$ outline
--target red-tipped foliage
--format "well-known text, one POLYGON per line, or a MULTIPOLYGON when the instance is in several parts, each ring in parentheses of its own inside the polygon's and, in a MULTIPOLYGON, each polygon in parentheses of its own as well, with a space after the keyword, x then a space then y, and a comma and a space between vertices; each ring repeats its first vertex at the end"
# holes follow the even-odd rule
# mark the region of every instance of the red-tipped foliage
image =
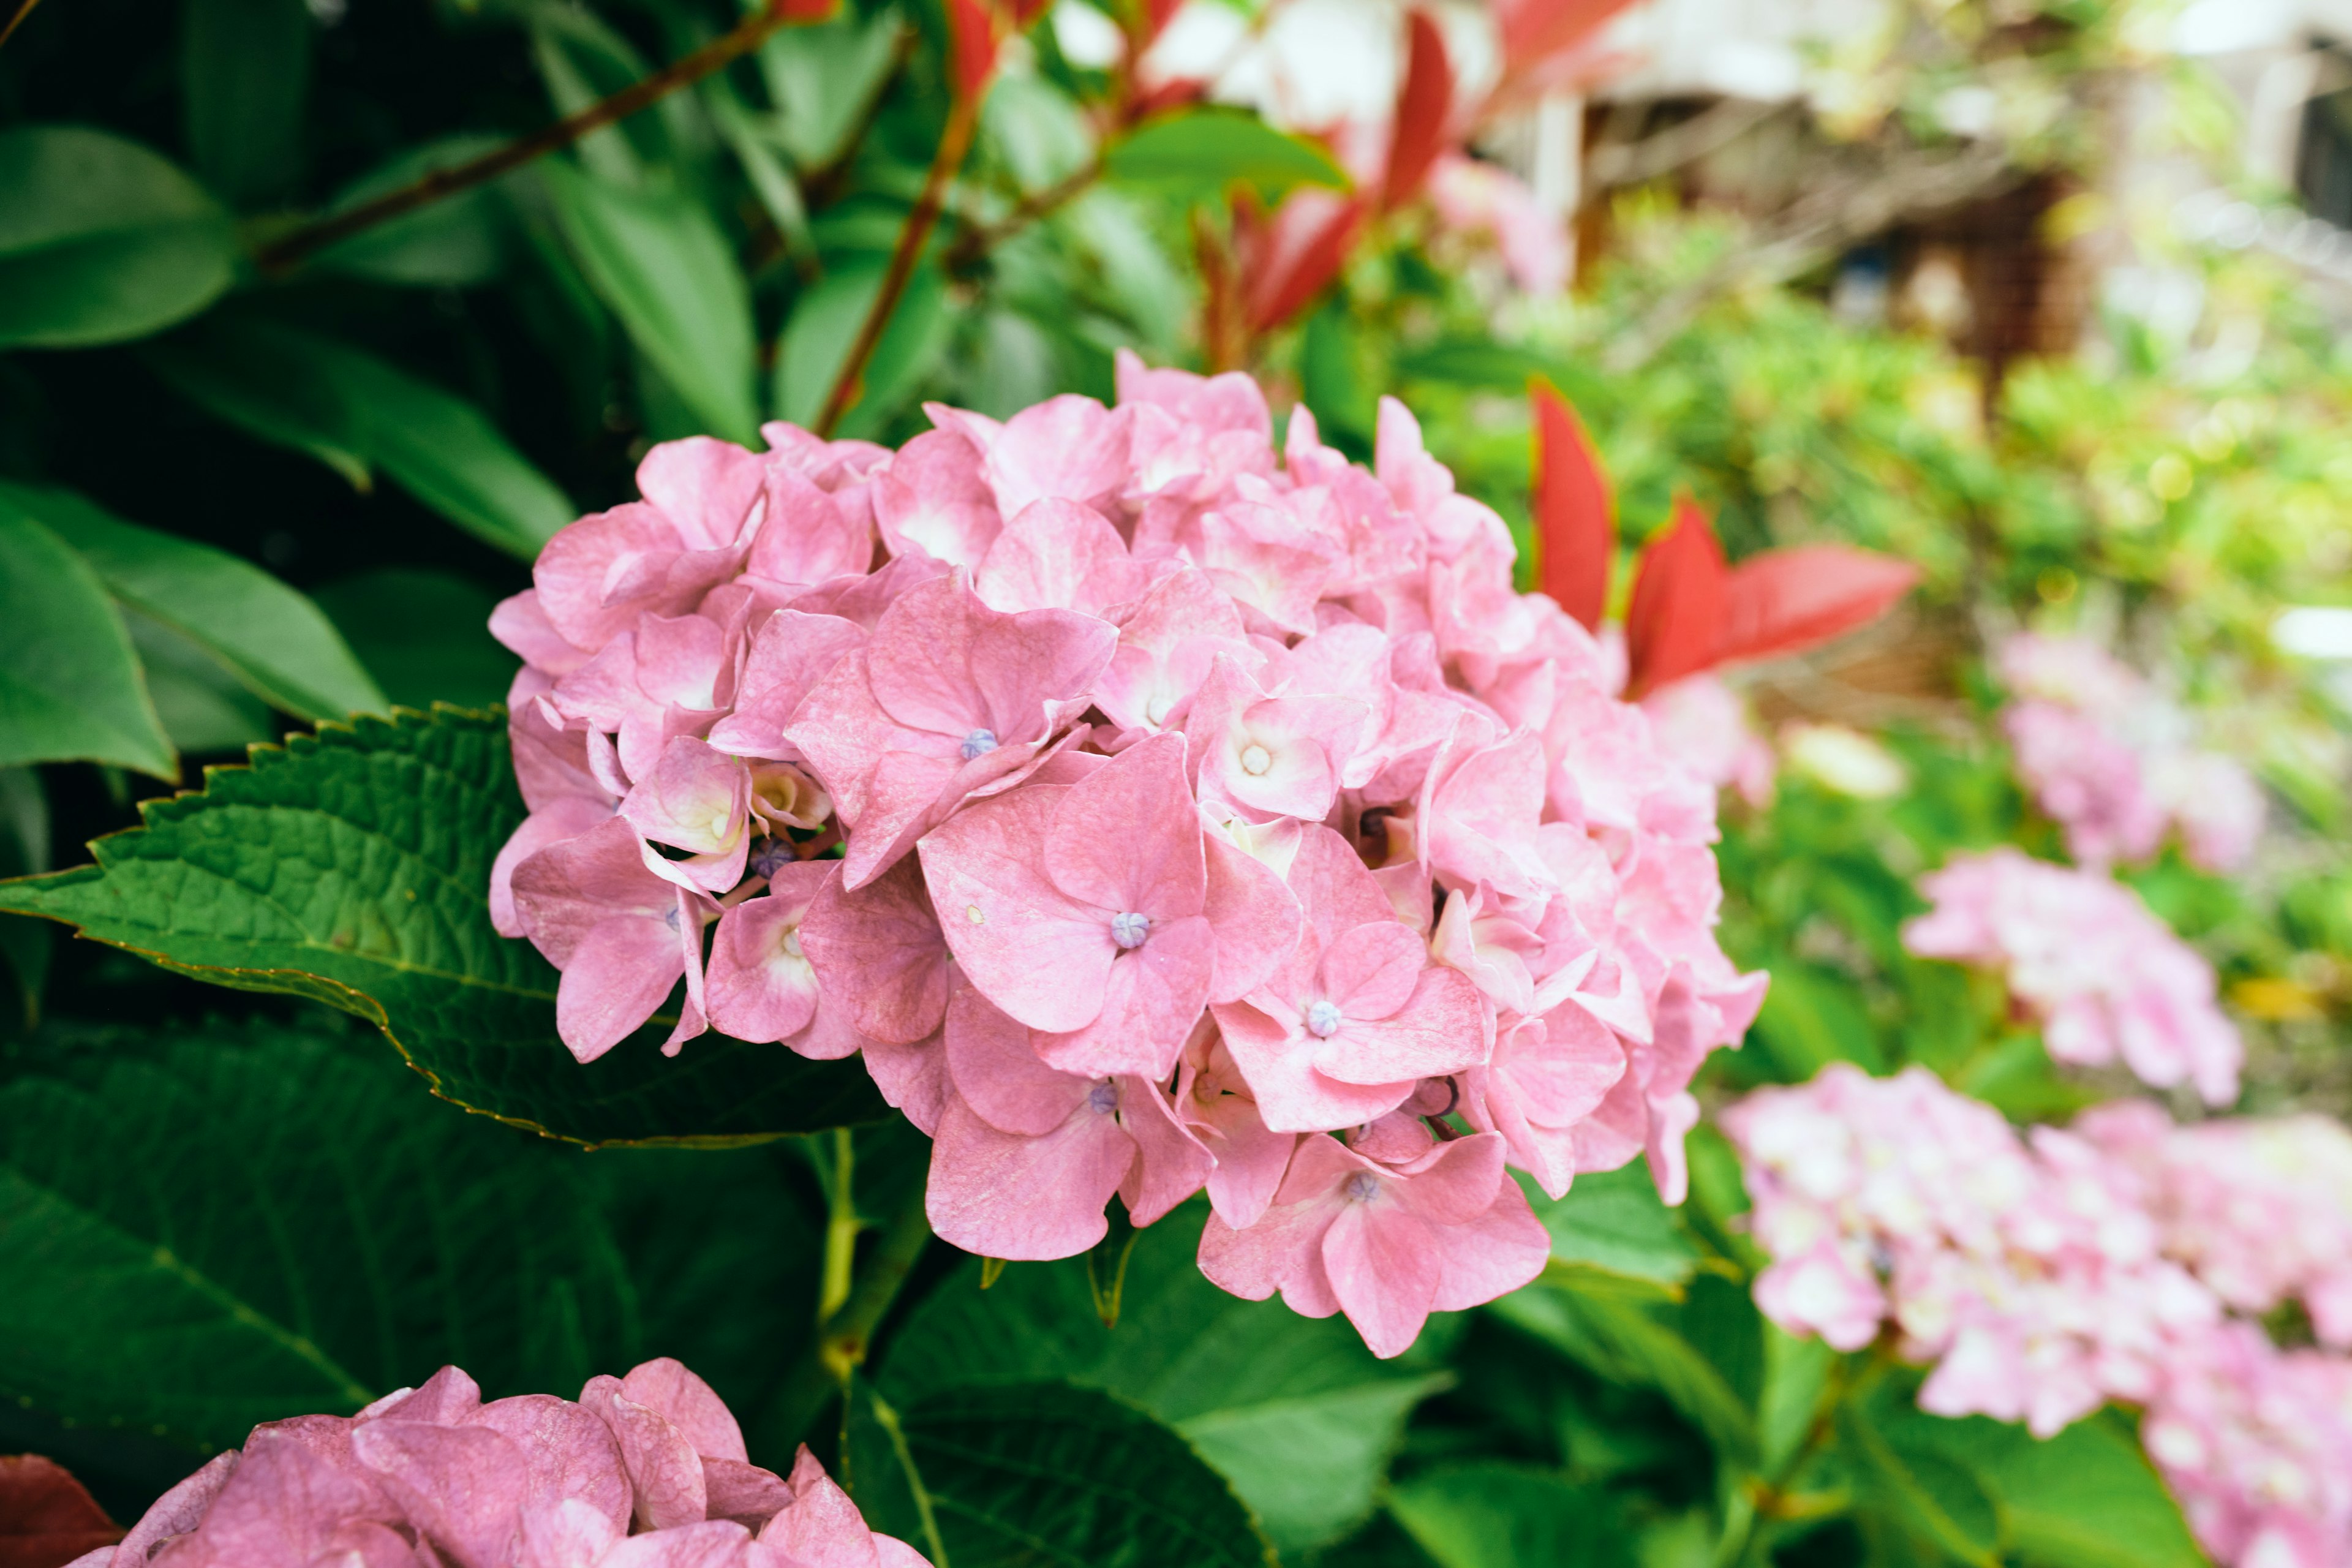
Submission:
POLYGON ((1556 389, 1539 380, 1529 388, 1538 435, 1534 514, 1539 587, 1589 630, 1598 631, 1606 605, 1614 553, 1613 496, 1600 458, 1571 405, 1556 389))
POLYGON ((962 99, 975 99, 984 92, 996 63, 1000 45, 999 15, 992 0, 945 0, 945 11, 950 31, 956 94, 962 99))
POLYGON ((118 1542, 123 1534, 71 1474, 45 1457, 0 1455, 0 1568, 57 1568, 93 1551, 118 1542))
POLYGON ((1271 331, 1304 310, 1339 274, 1361 231, 1366 214, 1363 201, 1309 186, 1292 193, 1269 218, 1259 217, 1246 201, 1235 206, 1235 239, 1248 328, 1254 335, 1271 331))
POLYGON ((1407 70, 1401 84, 1381 203, 1383 212, 1402 205, 1417 195, 1433 162, 1444 146, 1453 98, 1452 72, 1442 34, 1429 14, 1416 9, 1409 17, 1410 40, 1407 70))
POLYGON ((1670 526, 1642 552, 1625 622, 1629 670, 1627 692, 1629 699, 1712 666, 1721 623, 1728 573, 1721 549, 1704 511, 1686 498, 1677 500, 1670 526))
POLYGON ((1718 663, 1760 658, 1817 646, 1869 624, 1889 610, 1916 583, 1919 573, 1910 563, 1844 545, 1821 544, 1763 552, 1733 567, 1724 585, 1721 622, 1713 661, 1718 663))

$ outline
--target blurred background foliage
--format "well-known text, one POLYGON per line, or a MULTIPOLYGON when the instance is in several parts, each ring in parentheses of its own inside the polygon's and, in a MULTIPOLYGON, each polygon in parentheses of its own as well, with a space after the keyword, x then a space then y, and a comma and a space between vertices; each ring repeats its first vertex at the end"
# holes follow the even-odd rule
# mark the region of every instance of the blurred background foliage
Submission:
MULTIPOLYGON (((1112 354, 1253 372, 1365 457, 1381 394, 1404 398, 1465 488, 1528 528, 1532 376, 1570 395, 1611 468, 1629 552, 1686 491, 1712 510, 1728 551, 1846 540, 1917 563, 1924 584, 1897 619, 1814 656, 1744 673, 1743 695, 1784 752, 1769 799, 1725 801, 1726 945, 1775 977, 1762 1018, 1708 1091, 1919 1060, 2019 1118, 2058 1115, 2114 1086, 2055 1069, 1995 985, 1902 952, 1915 876, 1964 847, 2056 843, 2011 782, 1981 650, 2021 625, 2090 629, 2170 684, 2268 784, 2277 824, 2252 876, 2224 882, 2168 858, 2134 875, 2152 907, 2213 956, 2254 1049, 2248 1105, 2352 1109, 2352 866, 2344 854, 2345 697, 2272 636, 2278 605, 2352 604, 2352 357, 2303 277, 2268 249, 2186 238, 2118 173, 2229 145, 2227 95, 2156 41, 2170 13, 2148 5, 1897 3, 1818 50, 1796 98, 1602 91, 1644 62, 1599 32, 1613 5, 1496 4, 1492 50, 1370 4, 1392 38, 1368 140, 1223 68, 1328 26, 1330 5, 1206 5, 1209 70, 1139 64, 1177 8, 1150 0, 1037 7, 854 0, 817 17, 738 16, 720 0, 46 0, 0 47, 0 871, 74 864, 144 797, 299 725, 398 705, 497 703, 514 668, 484 623, 556 528, 623 497, 649 443, 783 419, 894 443, 923 427, 926 399, 1002 416, 1062 391, 1110 397, 1112 354), (1483 229, 1422 198, 1431 167, 1470 143, 1506 163, 1564 100, 1578 118, 1584 179, 1551 216, 1577 244, 1572 290, 1526 288, 1483 229), (2088 250, 2189 287, 2185 311, 2078 288, 2070 340, 1902 302, 1975 209, 2055 277, 2088 250), (757 24, 740 58, 507 173, 338 237, 336 217, 575 113, 757 24), (977 115, 934 226, 908 222, 962 110, 977 115), (975 21, 997 41, 992 75, 961 74, 954 40, 975 21), (1410 95, 1434 47, 1443 113, 1410 95)), ((579 1154, 433 1102, 372 1036, 300 1003, 225 994, 0 916, 0 1446, 57 1454, 123 1516, 257 1418, 352 1404, 456 1359, 501 1394, 676 1353, 719 1386, 771 1465, 804 1436, 838 1458, 865 1428, 806 1387, 831 1144, 579 1154), (127 1327, 195 1310, 171 1257, 323 1352, 297 1365, 229 1328, 204 1359, 119 1352, 127 1327), (282 1204, 283 1245, 257 1246, 249 1216, 282 1204)), ((1016 1268, 981 1298, 977 1265, 933 1247, 884 1330, 873 1393, 916 1417, 969 1385, 1058 1381, 1115 1395, 1174 1430, 1240 1495, 1284 1561, 1365 1565, 2198 1562, 2119 1413, 2038 1445, 2013 1428, 1920 1416, 1902 1367, 1781 1336, 1755 1312, 1736 1164, 1703 1129, 1686 1208, 1664 1210, 1640 1170, 1586 1180, 1546 1212, 1557 1253, 1542 1284, 1439 1323, 1403 1363, 1374 1363, 1347 1330, 1210 1289, 1164 1229, 1108 1258, 1016 1268)), ((879 1232, 921 1171, 920 1141, 860 1129, 855 1215, 879 1232)))

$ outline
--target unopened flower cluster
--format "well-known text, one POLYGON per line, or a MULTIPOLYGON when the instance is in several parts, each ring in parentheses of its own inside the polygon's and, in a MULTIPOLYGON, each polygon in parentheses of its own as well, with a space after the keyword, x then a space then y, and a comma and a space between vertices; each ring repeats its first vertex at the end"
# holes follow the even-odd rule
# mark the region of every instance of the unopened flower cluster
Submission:
POLYGON ((1643 712, 1614 699, 1597 642, 1548 598, 1514 592, 1509 532, 1426 454, 1411 415, 1384 402, 1370 472, 1324 445, 1301 408, 1276 453, 1265 402, 1249 379, 1150 370, 1125 357, 1117 407, 1060 396, 1003 421, 934 406, 934 428, 895 451, 771 425, 764 454, 702 439, 655 447, 638 474, 644 498, 564 529, 493 626, 528 662, 510 695, 515 760, 531 815, 499 859, 492 912, 560 966, 559 1027, 583 1061, 629 1036, 685 981, 672 1052, 707 1027, 823 1058, 859 1053, 883 1093, 935 1139, 927 1204, 937 1233, 977 1254, 1020 1260, 1073 1256, 1102 1238, 1113 1194, 1144 1225, 1206 1187, 1202 1268, 1228 1290, 1349 1317, 1384 1355, 1410 1344, 1427 1313, 1486 1301, 1539 1271, 1548 1244, 1507 1163, 1550 1192, 1642 1154, 1678 1202, 1694 1073, 1709 1050, 1738 1041, 1762 994, 1717 947, 1713 792, 1657 750, 1643 712))
POLYGON ((739 1425, 714 1391, 678 1363, 666 1358, 588 1381, 577 1402, 531 1394, 484 1403, 472 1378, 447 1366, 421 1386, 385 1396, 350 1417, 310 1415, 267 1423, 157 1500, 121 1542, 76 1560, 71 1568, 229 1568, 331 1563, 355 1568, 411 1568, 431 1563, 460 1568, 924 1568, 927 1560, 902 1541, 869 1531, 856 1506, 803 1446, 789 1479, 749 1463, 739 1425))
POLYGON ((1999 671, 2013 700, 2001 715, 2019 771, 2041 807, 2064 829, 2070 855, 2088 867, 2146 859, 2176 830, 2189 861, 2210 871, 2232 870, 2246 862, 2260 835, 2265 811, 2260 788, 2243 767, 2228 756, 2197 746, 2189 716, 2144 678, 2087 639, 2025 635, 2012 638, 2000 650, 1999 671))
POLYGON ((1919 1402, 1935 1414, 2021 1420, 2046 1436, 2113 1398, 2145 1405, 2144 1441, 2207 1548, 2223 1563, 2256 1568, 2326 1568, 2352 1560, 2352 1362, 2326 1351, 2284 1351, 2233 1310, 2257 1313, 2300 1297, 2326 1342, 2341 1349, 2347 1325, 2336 1317, 2352 1232, 2352 1137, 2315 1120, 2232 1121, 2177 1129, 2155 1105, 2124 1102, 2084 1114, 2070 1131, 2040 1126, 2021 1140, 1992 1108, 1953 1092, 1921 1067, 1885 1080, 1837 1064, 1801 1088, 1761 1090, 1725 1113, 1753 1198, 1752 1234, 1773 1260, 1756 1283, 1758 1306, 1780 1327, 1857 1350, 1892 1326, 1906 1358, 1934 1363, 1919 1402))
POLYGON ((2236 1100, 2243 1042, 2216 1003, 2216 980, 2210 965, 2149 910, 2136 892, 2100 871, 2060 867, 2006 847, 1957 858, 1919 883, 1934 908, 1904 927, 1903 941, 1911 952, 2001 971, 2016 1005, 2041 1025, 2050 1057, 2078 1065, 2122 1064, 2151 1087, 2189 1084, 2211 1105, 2236 1100))

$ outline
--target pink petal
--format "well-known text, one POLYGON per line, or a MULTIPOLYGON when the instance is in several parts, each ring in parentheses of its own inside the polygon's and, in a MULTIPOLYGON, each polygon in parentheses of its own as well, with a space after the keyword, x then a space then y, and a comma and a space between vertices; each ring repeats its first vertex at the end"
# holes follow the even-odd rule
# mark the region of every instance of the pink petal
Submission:
POLYGON ((580 1564, 601 1563, 625 1532, 628 1503, 624 1481, 621 1521, 617 1523, 595 1508, 575 1498, 564 1497, 528 1503, 523 1510, 521 1568, 579 1568, 580 1564))
POLYGON ((602 1374, 583 1384, 579 1403, 604 1422, 616 1441, 634 1490, 634 1517, 641 1529, 660 1530, 702 1521, 706 1517, 708 1494, 700 1460, 689 1437, 661 1414, 625 1396, 621 1380, 602 1374))
POLYGON ((1207 1148, 1180 1121, 1162 1091, 1150 1079, 1130 1076, 1118 1079, 1120 1124, 1136 1144, 1137 1157, 1120 1188, 1120 1195, 1135 1226, 1151 1226, 1202 1187, 1215 1162, 1207 1148))
MULTIPOLYGON (((771 890, 726 910, 718 923, 705 979, 705 1006, 711 1025, 734 1038, 759 1043, 780 1041, 806 1028, 818 1008, 819 987, 814 969, 802 950, 801 930, 807 908, 807 894, 772 884, 771 890)), ((795 881, 821 880, 832 875, 831 868, 812 862, 780 868, 780 873, 798 873, 795 881)))
POLYGON ((1217 1006, 1213 1011, 1229 1053, 1247 1084, 1266 1127, 1283 1132, 1327 1131, 1360 1125, 1401 1105, 1415 1088, 1412 1079, 1379 1085, 1359 1085, 1328 1077, 1315 1068, 1317 1048, 1328 1044, 1307 1033, 1296 1012, 1287 1022, 1278 1021, 1250 1003, 1217 1006))
POLYGON ((802 701, 841 658, 864 644, 867 634, 855 621, 785 608, 770 616, 753 637, 739 684, 735 710, 711 728, 710 741, 720 749, 743 756, 783 758, 795 753, 782 731, 793 721, 802 701))
POLYGON ((1092 1079, 1047 1067, 1032 1047, 1030 1029, 999 1010, 968 984, 957 988, 949 1005, 946 1029, 947 1065, 955 1089, 970 1110, 998 1131, 1040 1138, 1056 1130, 1086 1099, 1093 1085, 1092 1079))
POLYGON ((1436 1310, 1461 1310, 1490 1301, 1530 1283, 1542 1273, 1550 1254, 1550 1237, 1514 1181, 1499 1181, 1492 1205, 1477 1217, 1440 1230, 1442 1274, 1432 1305, 1436 1310))
POLYGON ((613 916, 594 926, 573 951, 559 984, 557 1004, 558 1032, 577 1059, 583 1063, 596 1059, 650 1019, 687 971, 677 929, 661 920, 631 914, 613 916))
POLYGON ((378 1473, 384 1489, 400 1506, 409 1521, 459 1568, 506 1568, 519 1536, 527 1468, 521 1450, 499 1434, 484 1426, 447 1426, 399 1419, 380 1419, 357 1425, 352 1432, 352 1450, 359 1461, 378 1473))
MULTIPOLYGON (((621 805, 621 814, 644 838, 700 855, 715 855, 739 848, 746 842, 745 824, 749 806, 749 771, 740 760, 719 752, 698 738, 683 735, 668 741, 653 773, 640 780, 621 805)), ((714 893, 723 891, 740 877, 740 864, 733 878, 707 889, 714 893)))
POLYGON ((1082 396, 1063 394, 1015 414, 984 447, 984 469, 1003 515, 1013 518, 1038 499, 1050 497, 1093 504, 1118 495, 1129 467, 1129 416, 1082 396))
POLYGON ((1335 1296, 1374 1354, 1385 1360, 1402 1353, 1417 1337, 1434 1300, 1443 1271, 1435 1237, 1427 1224, 1395 1203, 1378 1198, 1343 1204, 1321 1242, 1321 1258, 1335 1296))
POLYGON ((615 1544, 595 1568, 750 1568, 754 1560, 752 1536, 743 1525, 733 1521, 717 1520, 692 1522, 628 1538, 615 1544))
POLYGON ((115 1549, 126 1568, 140 1568, 167 1539, 196 1531, 236 1469, 241 1455, 232 1448, 218 1455, 161 1496, 143 1513, 115 1549))
POLYGON ((703 1381, 674 1358, 661 1357, 639 1364, 623 1378, 621 1393, 625 1397, 658 1414, 678 1429, 701 1458, 747 1461, 748 1455, 739 1425, 719 1396, 703 1381))
POLYGON ((1336 1005, 1347 1018, 1370 1022, 1391 1016, 1410 1001, 1429 959, 1427 947, 1409 928, 1392 920, 1365 924, 1339 933, 1325 950, 1320 966, 1321 995, 1336 1005))
POLYGON ((1059 1032, 1080 1028, 1099 1015, 1118 948, 1111 938, 1109 911, 1084 905, 1065 895, 1045 873, 1046 830, 1066 790, 1034 784, 967 807, 932 831, 919 845, 922 870, 948 943, 971 980, 998 1006, 1032 1027, 1059 1032))
POLYGON ((1001 527, 993 496, 980 474, 980 453, 960 431, 940 430, 918 435, 895 454, 875 478, 874 504, 880 529, 894 556, 919 552, 956 565, 977 566, 1001 527))
POLYGON ((916 861, 903 860, 886 874, 853 892, 844 889, 837 878, 826 880, 814 897, 802 927, 803 947, 826 994, 839 1001, 860 1033, 890 1044, 908 1045, 937 1032, 944 1016, 948 993, 949 950, 916 861))
MULTIPOLYGON (((524 1495, 527 1507, 561 1499, 574 1501, 604 1520, 615 1535, 625 1531, 632 1509, 632 1490, 618 1447, 604 1422, 577 1404, 545 1394, 524 1394, 482 1405, 466 1422, 499 1433, 521 1453, 525 1466, 524 1495)), ((526 1537, 531 1525, 526 1516, 526 1537)))
POLYGON ((493 863, 488 896, 492 925, 502 936, 521 937, 527 933, 514 901, 512 880, 515 868, 540 849, 583 835, 613 817, 612 806, 593 799, 570 795, 554 800, 525 819, 501 848, 493 863))
POLYGON ((513 869, 511 881, 517 916, 543 954, 560 969, 570 964, 573 952, 593 930, 613 916, 627 914, 660 920, 676 905, 672 886, 646 868, 638 837, 627 823, 615 817, 527 857, 513 869))
POLYGON ((1091 507, 1050 497, 1032 503, 1011 521, 994 541, 973 576, 973 590, 992 607, 1004 613, 1053 607, 1097 616, 1141 596, 1151 574, 1133 558, 1109 521, 1091 507))
POLYGON ((761 1545, 772 1549, 792 1568, 877 1568, 876 1541, 852 1500, 829 1478, 803 1444, 798 1450, 791 1479, 793 1501, 763 1528, 759 1538, 761 1545))
POLYGON ((1186 780, 1184 739, 1162 734, 1130 747, 1064 795, 1049 826, 1045 847, 1046 869, 1056 886, 1074 900, 1108 910, 1141 912, 1156 922, 1201 914, 1207 891, 1202 827, 1186 780))
POLYGON ((1422 970, 1409 1003, 1389 1017, 1366 1022, 1346 1017, 1336 1034, 1313 1053, 1316 1069, 1326 1077, 1350 1083, 1386 1084, 1401 1079, 1446 1076, 1483 1061, 1488 1047, 1488 1017, 1484 1001, 1467 977, 1453 970, 1434 967, 1422 970))
POLYGON ((751 545, 745 568, 751 574, 779 584, 812 584, 845 575, 863 574, 873 561, 873 542, 865 517, 788 468, 772 467, 766 476, 764 520, 751 545))
POLYGON ((1117 1089, 1108 1081, 1096 1085, 1059 1127, 1041 1138, 1001 1132, 980 1119, 959 1097, 950 1097, 939 1125, 927 1191, 927 1211, 934 1232, 952 1244, 983 1256, 1017 1260, 1042 1260, 1079 1255, 1108 1233, 1104 1210, 1137 1157, 1134 1141, 1117 1124, 1117 1089))
POLYGON ((1105 984, 1101 1009, 1096 1018, 1074 1031, 1040 1034, 1035 1043, 1038 1057, 1057 1068, 1092 1078, 1134 1072, 1157 1082, 1171 1074, 1185 1040, 1206 1006, 1214 968, 1214 938, 1204 918, 1195 916, 1153 924, 1139 948, 1117 953, 1105 984))
POLYGON ((871 1038, 866 1039, 860 1055, 885 1101, 904 1113, 926 1136, 934 1136, 950 1092, 942 1037, 936 1034, 923 1040, 901 1045, 871 1038))
POLYGON ((655 445, 640 461, 635 477, 640 493, 691 542, 704 548, 732 544, 741 533, 761 494, 764 464, 757 455, 727 442, 706 437, 695 437, 655 445))
POLYGON ((1231 1003, 1263 984, 1296 948, 1304 926, 1298 902, 1273 868, 1213 832, 1202 836, 1206 859, 1206 897, 1204 910, 1215 943, 1215 963, 1210 1001, 1231 1003))

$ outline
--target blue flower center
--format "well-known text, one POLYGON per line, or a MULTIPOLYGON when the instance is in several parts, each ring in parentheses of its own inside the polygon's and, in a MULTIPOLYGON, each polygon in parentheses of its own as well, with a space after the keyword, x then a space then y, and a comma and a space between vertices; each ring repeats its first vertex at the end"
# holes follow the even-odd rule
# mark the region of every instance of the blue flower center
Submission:
POLYGON ((977 728, 969 732, 960 744, 959 750, 961 757, 967 762, 999 749, 1000 742, 993 731, 986 728, 977 728))
POLYGON ((1118 1101, 1118 1091, 1115 1084, 1108 1079, 1095 1084, 1088 1093, 1088 1106, 1095 1113, 1107 1115, 1115 1110, 1118 1101))
POLYGON ((1310 1005, 1306 1013, 1306 1026, 1310 1033, 1319 1038, 1329 1038, 1338 1031, 1342 1020, 1340 1010, 1336 1005, 1327 999, 1318 999, 1310 1005))
POLYGON ((1133 950, 1141 946, 1147 938, 1151 922, 1145 914, 1123 910, 1113 915, 1110 923, 1111 935, 1116 944, 1122 950, 1133 950))
POLYGON ((1379 1178, 1369 1172, 1360 1171, 1349 1175, 1342 1187, 1346 1197, 1354 1202, 1370 1202, 1378 1193, 1381 1185, 1379 1178))

